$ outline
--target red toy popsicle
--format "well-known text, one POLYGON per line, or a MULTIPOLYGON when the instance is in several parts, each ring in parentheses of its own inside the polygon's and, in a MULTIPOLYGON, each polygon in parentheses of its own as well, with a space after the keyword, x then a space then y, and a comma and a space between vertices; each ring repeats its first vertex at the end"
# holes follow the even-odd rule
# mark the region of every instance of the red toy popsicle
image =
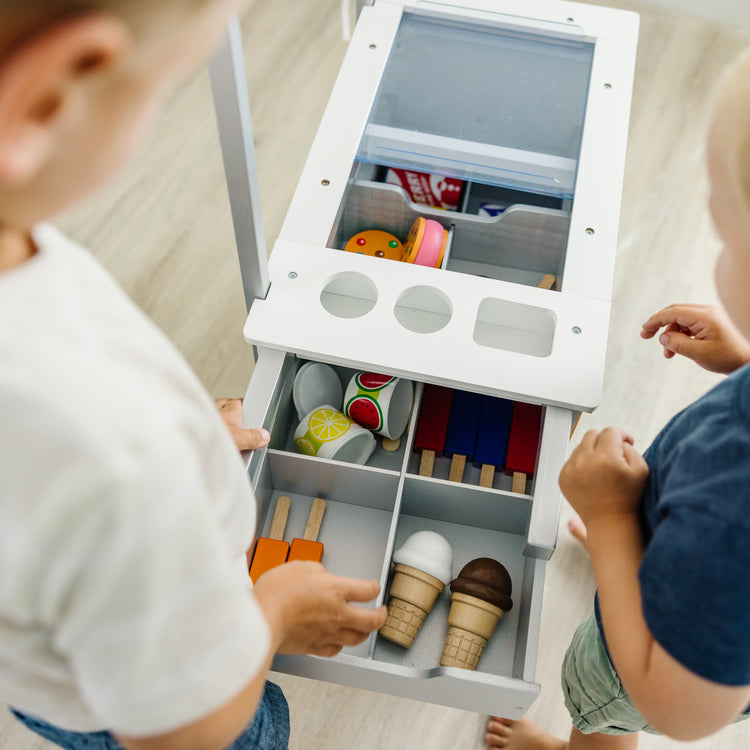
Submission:
POLYGON ((414 451, 421 451, 419 474, 423 476, 432 477, 435 457, 442 455, 444 449, 453 395, 453 389, 429 384, 425 384, 415 436, 414 445, 414 451))
POLYGON ((288 560, 304 560, 318 562, 322 561, 324 545, 317 540, 326 505, 325 499, 316 498, 313 502, 308 518, 306 527, 302 538, 294 538, 291 545, 288 560))
POLYGON ((534 475, 541 432, 542 406, 517 401, 514 405, 505 471, 506 475, 512 475, 512 491, 517 493, 526 494, 526 478, 534 475))
POLYGON ((280 496, 277 500, 272 523, 268 538, 260 537, 257 542, 250 570, 250 576, 254 584, 262 574, 273 568, 286 562, 290 546, 288 542, 282 541, 290 507, 290 498, 286 496, 280 496))

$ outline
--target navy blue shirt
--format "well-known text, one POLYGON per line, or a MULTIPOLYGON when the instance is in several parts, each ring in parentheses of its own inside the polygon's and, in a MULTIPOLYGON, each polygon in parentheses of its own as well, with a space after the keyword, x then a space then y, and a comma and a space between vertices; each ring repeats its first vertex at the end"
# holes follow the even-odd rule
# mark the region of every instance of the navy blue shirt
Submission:
MULTIPOLYGON (((737 371, 675 417, 664 428, 644 455, 651 471, 642 498, 641 518, 646 548, 639 574, 645 620, 656 641, 685 668, 710 681, 735 686, 750 684, 750 364, 737 371)), ((601 628, 597 601, 596 614, 601 628)))

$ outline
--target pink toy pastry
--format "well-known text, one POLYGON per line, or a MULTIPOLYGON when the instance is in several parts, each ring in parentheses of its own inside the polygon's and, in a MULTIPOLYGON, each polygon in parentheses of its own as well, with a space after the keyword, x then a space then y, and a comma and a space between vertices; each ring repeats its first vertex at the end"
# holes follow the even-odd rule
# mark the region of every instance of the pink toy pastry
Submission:
POLYGON ((448 232, 436 220, 419 217, 414 221, 411 227, 404 246, 403 261, 424 266, 439 268, 442 262, 447 242, 448 232))

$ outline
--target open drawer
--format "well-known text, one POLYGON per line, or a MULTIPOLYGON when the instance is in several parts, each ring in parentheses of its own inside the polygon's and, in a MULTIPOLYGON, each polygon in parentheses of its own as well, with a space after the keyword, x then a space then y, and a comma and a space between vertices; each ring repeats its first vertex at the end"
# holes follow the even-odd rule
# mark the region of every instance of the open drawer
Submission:
MULTIPOLYGON (((447 481, 445 466, 437 466, 432 478, 418 475, 413 443, 423 386, 418 383, 409 425, 398 449, 389 453, 379 444, 366 466, 306 456, 296 451, 291 437, 298 422, 292 399, 293 380, 303 360, 275 350, 262 349, 244 403, 244 421, 249 424, 263 424, 273 435, 269 448, 251 455, 250 472, 259 505, 259 536, 268 534, 277 497, 284 494, 292 499, 286 537, 301 536, 313 498, 321 497, 328 502, 319 538, 325 546, 323 564, 335 574, 380 580, 381 594, 375 605, 386 601, 392 571, 391 556, 413 532, 428 530, 442 534, 453 547, 452 577, 471 559, 484 556, 499 560, 507 568, 513 582, 513 606, 498 625, 481 658, 476 671, 438 666, 446 633, 450 594, 446 586, 409 650, 373 634, 365 643, 329 660, 303 656, 276 656, 274 670, 476 711, 499 712, 508 717, 521 717, 539 692, 534 676, 545 565, 555 546, 560 499, 557 477, 563 462, 571 426, 571 412, 554 407, 545 407, 536 472, 524 495, 510 492, 510 479, 499 473, 491 489, 477 486, 478 469, 469 466, 461 483, 447 481)), ((343 385, 354 371, 336 367, 343 385)))

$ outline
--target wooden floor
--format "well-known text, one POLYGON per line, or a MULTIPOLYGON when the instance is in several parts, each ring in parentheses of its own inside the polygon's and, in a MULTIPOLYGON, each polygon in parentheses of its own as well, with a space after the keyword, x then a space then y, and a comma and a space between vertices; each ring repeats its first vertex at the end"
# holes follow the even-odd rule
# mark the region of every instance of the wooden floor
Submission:
MULTIPOLYGON (((663 360, 658 345, 639 340, 640 322, 670 301, 713 301, 712 267, 718 244, 707 216, 703 142, 710 92, 720 71, 750 40, 748 33, 679 14, 647 10, 633 2, 613 0, 609 4, 639 10, 642 15, 604 394, 600 409, 582 419, 576 437, 590 427, 617 424, 630 430, 643 450, 670 415, 706 390, 716 379, 685 362, 663 360)), ((245 312, 207 75, 204 69, 193 76, 171 99, 166 113, 143 156, 92 202, 67 214, 58 221, 66 231, 93 250, 139 305, 171 336, 215 397, 243 395, 252 367, 251 349, 241 339, 245 312)), ((266 235, 270 246, 278 232, 345 50, 340 34, 338 1, 256 0, 242 18, 266 235)), ((279 675, 292 709, 292 750, 390 750, 394 747, 445 750, 481 748, 485 716, 279 675)), ((575 626, 590 613, 594 585, 588 560, 562 527, 571 511, 564 505, 558 548, 548 567, 537 675, 543 691, 528 715, 551 731, 567 736, 569 725, 558 682, 561 659, 575 626)), ((0 712, 0 749, 24 750, 52 747, 0 712)), ((750 747, 749 721, 691 746, 695 750, 741 750, 750 747)), ((679 744, 663 738, 643 737, 641 748, 666 750, 679 744)))

